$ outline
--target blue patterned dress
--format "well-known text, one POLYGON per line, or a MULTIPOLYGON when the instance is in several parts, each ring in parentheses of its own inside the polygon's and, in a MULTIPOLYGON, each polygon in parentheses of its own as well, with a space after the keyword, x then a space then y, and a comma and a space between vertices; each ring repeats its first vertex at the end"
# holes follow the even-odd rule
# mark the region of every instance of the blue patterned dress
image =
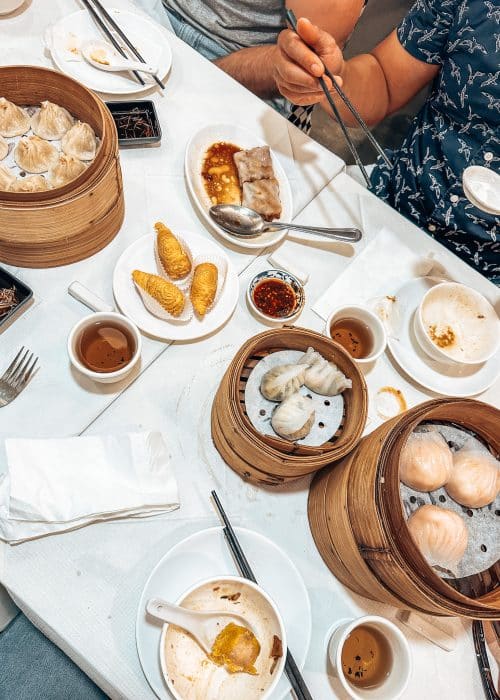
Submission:
POLYGON ((402 147, 393 154, 394 167, 391 171, 380 161, 372 174, 372 189, 378 195, 495 283, 500 285, 500 216, 491 215, 477 208, 465 197, 462 185, 462 173, 469 165, 479 165, 500 171, 500 0, 418 0, 397 29, 400 44, 415 58, 441 67, 429 98, 415 119, 402 147))

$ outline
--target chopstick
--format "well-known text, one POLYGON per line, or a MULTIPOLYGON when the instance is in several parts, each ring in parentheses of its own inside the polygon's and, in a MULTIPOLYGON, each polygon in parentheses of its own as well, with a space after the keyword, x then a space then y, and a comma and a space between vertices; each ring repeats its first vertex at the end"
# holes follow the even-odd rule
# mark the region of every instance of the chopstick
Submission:
MULTIPOLYGON (((243 577, 257 583, 256 579, 249 564, 228 518, 223 508, 219 498, 214 489, 211 494, 217 510, 224 524, 223 532, 238 566, 243 577)), ((297 700, 313 700, 311 695, 293 657, 289 649, 287 647, 285 667, 285 672, 291 684, 294 693, 295 693, 297 700)))
MULTIPOLYGON (((93 18, 100 28, 110 41, 114 47, 124 58, 128 58, 128 57, 107 27, 101 18, 96 11, 90 4, 88 0, 82 0, 82 2, 93 18)), ((133 74, 138 81, 141 85, 145 85, 145 81, 143 79, 137 71, 132 71, 133 74)))
MULTIPOLYGON (((145 60, 112 17, 104 7, 99 0, 92 0, 92 1, 106 20, 140 62, 145 63, 145 60)), ((165 89, 164 83, 160 80, 156 74, 153 74, 152 77, 161 89, 165 89)), ((83 1, 87 4, 87 0, 83 1)))
POLYGON ((482 622, 474 619, 473 624, 473 637, 476 657, 481 677, 483 687, 487 700, 499 700, 499 696, 495 688, 486 649, 484 630, 482 622))
MULTIPOLYGON (((335 78, 326 66, 324 66, 325 73, 331 81, 334 88, 346 106, 354 117, 372 145, 390 168, 394 165, 371 132, 356 108, 338 84, 335 78)), ((333 101, 322 76, 319 80, 321 87, 340 124, 344 126, 343 131, 350 146, 355 146, 350 139, 346 135, 347 133, 346 128, 338 114, 338 110, 332 106, 333 101)), ((293 10, 287 8, 286 15, 287 20, 294 31, 297 32, 297 20, 293 10)))

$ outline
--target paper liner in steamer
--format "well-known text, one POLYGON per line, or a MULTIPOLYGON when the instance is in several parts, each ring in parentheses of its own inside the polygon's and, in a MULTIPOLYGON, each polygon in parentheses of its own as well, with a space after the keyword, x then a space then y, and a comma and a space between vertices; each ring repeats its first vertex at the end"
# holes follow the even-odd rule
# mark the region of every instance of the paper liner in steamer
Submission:
MULTIPOLYGON (((196 257, 193 262, 192 272, 194 278, 194 272, 197 266, 203 263, 213 263, 217 268, 218 274, 217 285, 217 289, 212 303, 208 309, 205 315, 209 313, 216 305, 222 293, 225 284, 227 273, 227 263, 225 259, 220 256, 209 254, 201 254, 196 257)), ((189 297, 191 292, 192 278, 189 287, 189 297)), ((198 316, 194 310, 193 311, 197 318, 203 318, 198 316)))
POLYGON ((187 256, 191 265, 191 270, 187 275, 179 279, 175 279, 169 276, 162 263, 158 251, 158 238, 157 233, 155 233, 154 240, 154 253, 158 274, 165 279, 179 287, 183 293, 188 294, 194 271, 193 255, 190 246, 188 245, 183 237, 173 234, 187 256))
POLYGON ((141 297, 141 298, 146 309, 155 316, 165 321, 183 323, 188 322, 193 316, 193 310, 191 302, 188 296, 183 292, 185 303, 182 313, 178 316, 174 316, 164 309, 164 307, 155 299, 143 289, 133 280, 132 281, 141 297))

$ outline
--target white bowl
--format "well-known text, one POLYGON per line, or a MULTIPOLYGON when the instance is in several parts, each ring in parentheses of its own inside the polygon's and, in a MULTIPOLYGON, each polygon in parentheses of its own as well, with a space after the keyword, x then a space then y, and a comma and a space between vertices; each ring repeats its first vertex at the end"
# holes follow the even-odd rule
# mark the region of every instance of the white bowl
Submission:
POLYGON ((355 619, 342 620, 332 635, 328 648, 328 656, 340 682, 344 688, 354 700, 396 700, 402 696, 407 686, 411 674, 412 664, 409 646, 407 640, 396 625, 383 617, 375 616, 366 616, 355 619), (392 666, 386 679, 376 687, 362 688, 354 686, 344 674, 341 661, 343 646, 348 636, 360 625, 368 625, 376 629, 383 634, 390 646, 392 654, 392 666))
POLYGON ((436 285, 427 291, 415 313, 414 322, 415 337, 424 352, 435 360, 449 364, 475 365, 485 362, 496 353, 500 345, 500 322, 495 310, 485 297, 475 290, 459 283, 451 282, 444 282, 436 285), (432 337, 443 338, 447 333, 449 337, 449 345, 441 348, 432 337))
POLYGON ((269 323, 289 323, 295 320, 303 311, 305 304, 305 292, 303 284, 293 275, 287 271, 276 269, 271 269, 259 273, 252 279, 247 288, 247 301, 254 314, 259 318, 269 323), (268 315, 262 312, 256 305, 253 298, 253 292, 259 283, 271 279, 277 279, 286 283, 293 288, 296 298, 296 305, 292 313, 287 316, 277 317, 268 315))
POLYGON ((176 700, 184 700, 188 697, 202 697, 206 700, 265 700, 270 697, 279 681, 284 669, 286 658, 286 633, 281 615, 272 599, 255 583, 237 576, 221 576, 208 579, 196 584, 183 594, 176 603, 197 610, 217 610, 234 612, 246 618, 254 630, 261 647, 261 651, 255 665, 259 672, 256 676, 245 673, 230 674, 224 668, 207 661, 205 653, 193 638, 174 626, 163 625, 159 651, 161 669, 168 688, 176 700), (269 655, 274 634, 282 640, 283 655, 278 661, 271 677, 269 671, 272 660, 269 655), (240 592, 237 603, 220 596, 240 592), (259 691, 264 685, 264 692, 259 691))
POLYGON ((93 380, 102 383, 113 383, 121 380, 129 374, 138 362, 141 356, 142 344, 142 340, 141 335, 136 325, 123 315, 115 312, 98 312, 87 316, 82 319, 74 326, 69 335, 67 345, 68 352, 70 360, 73 366, 84 375, 93 380), (110 322, 125 327, 133 336, 135 343, 135 351, 133 356, 128 364, 120 369, 113 372, 102 373, 93 371, 88 368, 80 362, 76 348, 77 341, 83 331, 88 326, 94 324, 99 321, 104 322, 110 322))
POLYGON ((332 338, 330 331, 331 326, 334 321, 344 318, 354 318, 367 325, 371 332, 373 340, 373 346, 371 352, 365 358, 352 358, 352 360, 358 364, 367 364, 373 362, 380 357, 385 350, 387 343, 387 337, 385 328, 382 322, 378 316, 366 307, 359 305, 347 305, 338 307, 331 312, 326 322, 324 334, 332 338))

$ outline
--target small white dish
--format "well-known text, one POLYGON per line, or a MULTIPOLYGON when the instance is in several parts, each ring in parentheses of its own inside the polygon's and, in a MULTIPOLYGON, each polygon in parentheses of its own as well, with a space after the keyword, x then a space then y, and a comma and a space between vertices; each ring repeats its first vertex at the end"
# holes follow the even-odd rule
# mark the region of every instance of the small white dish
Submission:
POLYGON ((276 269, 272 269, 259 273, 252 279, 247 288, 247 301, 253 313, 260 319, 270 323, 289 323, 297 319, 304 309, 305 303, 305 291, 303 285, 297 278, 287 271, 276 269), (291 287, 294 293, 296 302, 293 312, 288 315, 278 317, 266 314, 257 306, 254 300, 254 292, 258 285, 267 280, 278 280, 287 284, 291 287))
MULTIPOLYGON (((175 544, 163 557, 153 570, 144 587, 138 606, 136 625, 136 639, 139 658, 144 673, 152 689, 161 700, 172 700, 164 679, 158 651, 162 632, 162 624, 147 616, 145 607, 149 598, 157 595, 170 600, 178 600, 193 583, 211 577, 221 578, 236 573, 235 563, 220 526, 198 532, 175 544)), ((303 668, 311 637, 311 611, 309 599, 304 583, 297 569, 285 552, 264 536, 250 530, 235 527, 237 536, 260 585, 278 605, 285 626, 288 645, 299 668, 303 668)), ((283 674, 272 694, 272 700, 285 700, 290 694, 290 683, 283 674)))
POLYGON ((13 12, 21 6, 26 0, 0 0, 0 15, 4 15, 13 12))
MULTIPOLYGON (((102 34, 89 13, 85 9, 69 14, 62 18, 46 32, 45 40, 53 61, 59 70, 80 82, 87 87, 98 92, 115 95, 125 95, 146 92, 156 85, 153 78, 143 73, 142 78, 146 84, 142 85, 128 72, 110 73, 97 70, 86 62, 81 54, 81 45, 88 40, 103 40, 102 34)), ((172 63, 172 53, 168 40, 168 31, 145 16, 131 11, 114 8, 106 8, 115 21, 140 53, 148 64, 158 67, 157 76, 162 79, 169 73, 172 63)))
POLYGON ((489 213, 500 214, 500 175, 491 169, 483 166, 470 166, 464 170, 462 179, 464 191, 467 196, 472 195, 472 203, 489 213))
MULTIPOLYGON (((204 127, 192 136, 187 146, 185 156, 185 175, 188 190, 209 230, 215 230, 219 236, 236 246, 251 249, 259 249, 273 245, 281 241, 287 234, 287 230, 270 231, 248 239, 232 235, 214 223, 208 212, 212 204, 205 190, 202 174, 202 167, 206 152, 216 142, 228 142, 245 149, 268 145, 260 138, 239 126, 230 124, 216 124, 204 127)), ((280 220, 289 221, 293 220, 293 211, 291 187, 283 167, 271 148, 271 154, 275 176, 279 184, 280 196, 282 208, 280 220)))
POLYGON ((191 610, 236 612, 245 618, 261 646, 261 650, 254 665, 259 675, 244 673, 231 674, 207 659, 206 653, 190 635, 177 627, 167 624, 163 625, 159 646, 160 663, 165 683, 176 700, 202 696, 206 700, 263 700, 270 698, 282 675, 286 659, 286 631, 279 611, 275 603, 262 588, 252 582, 237 576, 217 576, 195 584, 180 596, 176 604, 191 610), (271 676, 270 671, 274 661, 270 656, 274 635, 281 639, 283 647, 283 655, 277 662, 271 676), (239 594, 237 605, 226 596, 239 594))
POLYGON ((363 323, 368 329, 372 337, 372 348, 370 352, 366 357, 360 358, 352 358, 354 362, 361 365, 370 363, 375 361, 382 355, 386 348, 387 344, 387 337, 385 328, 382 322, 378 316, 366 307, 359 305, 348 305, 338 307, 331 312, 326 322, 324 334, 333 340, 330 329, 334 321, 349 318, 353 318, 363 323))
POLYGON ((388 308, 388 318, 386 324, 389 349, 395 361, 409 377, 425 388, 442 395, 457 397, 466 397, 478 395, 492 386, 500 374, 500 351, 488 361, 480 365, 463 365, 439 362, 429 357, 421 348, 414 335, 414 315, 425 293, 441 281, 431 277, 419 277, 405 283, 394 293, 393 300, 388 308))
POLYGON ((333 668, 343 687, 353 700, 397 700, 401 698, 407 687, 412 672, 412 663, 409 646, 405 637, 395 624, 383 617, 370 615, 355 619, 341 620, 339 625, 333 633, 328 646, 328 655, 333 668), (344 673, 341 660, 343 647, 348 637, 361 625, 372 627, 384 636, 390 647, 392 655, 391 668, 385 680, 375 687, 361 688, 352 684, 344 673))
POLYGON ((80 373, 93 380, 100 383, 112 383, 123 380, 130 373, 140 360, 142 348, 142 338, 136 325, 123 315, 115 312, 97 312, 85 317, 75 324, 68 337, 67 346, 68 353, 71 363, 80 373), (98 372, 90 370, 80 361, 77 351, 77 344, 79 339, 86 328, 99 322, 104 323, 111 323, 116 326, 122 327, 132 335, 135 345, 134 353, 129 363, 125 366, 118 370, 111 372, 98 372))
POLYGON ((222 292, 214 307, 201 319, 193 315, 188 322, 165 321, 159 318, 148 311, 135 287, 131 276, 134 269, 157 274, 154 246, 155 237, 153 233, 145 235, 134 242, 122 253, 116 264, 113 277, 113 291, 118 307, 129 318, 145 333, 164 340, 194 340, 205 336, 217 330, 229 320, 237 304, 239 292, 239 281, 233 266, 225 252, 210 239, 191 232, 176 229, 175 233, 188 243, 194 258, 206 256, 210 258, 215 257, 222 259, 226 264, 226 275, 222 292))
POLYGON ((414 326, 415 336, 422 349, 432 358, 445 363, 475 365, 485 362, 498 352, 500 345, 500 321, 495 310, 482 294, 471 288, 455 282, 443 282, 434 286, 426 292, 414 315, 414 326))

